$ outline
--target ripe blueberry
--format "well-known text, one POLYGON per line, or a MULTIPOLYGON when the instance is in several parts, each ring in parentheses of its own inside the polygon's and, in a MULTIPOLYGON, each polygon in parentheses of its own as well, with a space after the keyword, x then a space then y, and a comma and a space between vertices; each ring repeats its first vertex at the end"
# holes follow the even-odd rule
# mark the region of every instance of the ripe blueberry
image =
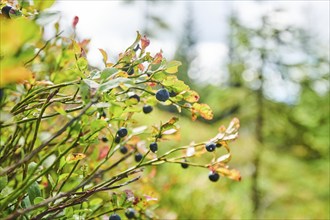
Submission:
POLYGON ((143 112, 146 114, 150 113, 151 111, 152 113, 153 107, 149 105, 144 105, 143 108, 143 112))
POLYGON ((132 208, 128 208, 125 212, 126 217, 129 219, 135 218, 135 210, 132 208))
POLYGON ((221 148, 222 146, 222 144, 221 143, 217 143, 216 146, 217 148, 221 148))
POLYGON ((128 150, 126 146, 122 146, 120 147, 120 151, 122 154, 126 154, 128 151, 128 150))
POLYGON ((108 139, 104 136, 100 139, 104 142, 108 142, 108 139))
POLYGON ((207 143, 205 147, 207 151, 211 152, 215 150, 216 146, 217 145, 213 142, 208 142, 210 143, 207 143))
POLYGON ((176 92, 172 91, 169 93, 170 97, 174 97, 178 94, 176 92))
POLYGON ((112 214, 109 218, 109 220, 121 220, 120 216, 117 214, 112 214))
POLYGON ((116 143, 120 143, 121 139, 118 135, 116 135, 114 141, 116 143))
POLYGON ((12 7, 8 6, 4 6, 1 10, 2 13, 6 18, 10 18, 10 12, 12 9, 12 7))
POLYGON ((168 100, 170 96, 168 91, 164 88, 160 89, 156 92, 156 99, 160 101, 164 101, 163 102, 168 100))
POLYGON ((212 170, 209 174, 209 180, 213 182, 214 182, 218 181, 220 177, 219 174, 213 171, 212 170))
POLYGON ((158 150, 158 144, 155 142, 151 143, 149 146, 151 151, 154 153, 158 150))
MULTIPOLYGON (((181 167, 185 169, 189 167, 190 166, 186 163, 181 163, 181 167)), ((185 162, 186 162, 186 161, 185 160, 185 162)))
POLYGON ((121 138, 125 137, 128 133, 127 129, 125 127, 121 127, 118 131, 117 133, 120 138, 121 138))
POLYGON ((139 95, 135 94, 129 97, 131 99, 136 99, 138 103, 140 100, 140 99, 139 95))
POLYGON ((135 156, 135 161, 138 162, 142 160, 143 156, 142 154, 138 153, 136 153, 135 156))
POLYGON ((128 75, 133 75, 134 73, 134 68, 130 68, 127 72, 128 75))

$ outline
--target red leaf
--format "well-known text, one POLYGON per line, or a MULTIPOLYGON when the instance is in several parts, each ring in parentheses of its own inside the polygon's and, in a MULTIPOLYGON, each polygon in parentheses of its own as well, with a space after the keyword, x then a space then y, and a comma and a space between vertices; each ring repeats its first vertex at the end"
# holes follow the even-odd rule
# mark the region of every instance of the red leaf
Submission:
POLYGON ((75 30, 77 23, 78 25, 79 19, 79 17, 77 16, 75 16, 73 20, 73 21, 72 25, 75 30))
POLYGON ((146 36, 145 36, 141 38, 141 47, 143 51, 146 47, 148 47, 150 43, 150 42, 149 38, 148 40, 146 36))
POLYGON ((97 161, 98 159, 98 161, 103 159, 107 156, 109 149, 109 147, 108 146, 104 146, 100 149, 99 154, 97 161))

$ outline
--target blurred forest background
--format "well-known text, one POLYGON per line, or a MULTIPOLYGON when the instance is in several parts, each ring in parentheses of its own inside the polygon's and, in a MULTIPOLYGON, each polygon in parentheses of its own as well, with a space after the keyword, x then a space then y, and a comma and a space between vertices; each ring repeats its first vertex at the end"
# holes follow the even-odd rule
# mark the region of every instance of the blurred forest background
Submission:
MULTIPOLYGON (((213 136, 220 124, 226 124, 234 117, 238 117, 241 122, 240 138, 232 144, 233 156, 232 167, 239 169, 243 178, 241 182, 235 182, 225 179, 215 184, 209 182, 206 174, 197 169, 182 169, 180 165, 166 165, 158 168, 149 186, 159 200, 159 205, 155 211, 165 219, 329 219, 329 41, 314 36, 308 28, 277 21, 285 8, 272 7, 266 11, 260 11, 253 26, 243 20, 235 7, 228 8, 225 24, 219 24, 219 28, 226 26, 226 50, 225 60, 218 60, 218 72, 214 72, 220 81, 204 80, 206 73, 198 67, 198 37, 200 33, 196 30, 193 1, 184 2, 183 28, 180 34, 174 32, 176 28, 167 23, 165 17, 171 16, 171 12, 164 9, 163 13, 159 13, 159 8, 164 7, 164 1, 143 1, 143 9, 139 8, 143 23, 139 30, 151 38, 151 42, 155 41, 163 35, 171 35, 178 36, 173 44, 176 48, 173 57, 167 57, 183 62, 178 76, 201 95, 202 102, 208 103, 214 110, 214 118, 211 122, 203 121, 191 122, 189 116, 181 118, 181 138, 176 142, 169 142, 164 148, 188 143, 192 140, 199 141, 213 136)), ((159 119, 164 121, 172 115, 177 114, 175 109, 169 109, 162 106, 152 113, 153 117, 143 118, 144 123, 156 124, 159 119)), ((135 8, 142 1, 120 1, 122 7, 135 8)), ((98 2, 95 1, 93 10, 98 10, 98 2)), ((323 27, 328 29, 326 39, 329 39, 329 27, 323 27)), ((266 0, 257 4, 270 4, 266 0)), ((130 34, 134 35, 136 30, 132 29, 130 34)), ((320 16, 320 20, 330 18, 320 16)), ((210 56, 203 59, 215 59, 210 56)), ((54 8, 61 10, 60 5, 54 8)), ((166 46, 161 46, 165 52, 166 46)), ((92 20, 103 19, 99 17, 92 20)))

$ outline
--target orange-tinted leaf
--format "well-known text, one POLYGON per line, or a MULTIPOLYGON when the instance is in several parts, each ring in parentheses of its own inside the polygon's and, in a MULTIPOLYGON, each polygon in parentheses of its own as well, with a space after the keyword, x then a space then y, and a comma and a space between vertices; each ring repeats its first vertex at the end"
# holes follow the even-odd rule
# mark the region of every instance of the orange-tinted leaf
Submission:
POLYGON ((32 74, 31 71, 30 71, 24 67, 20 66, 16 66, 12 68, 8 68, 4 69, 0 68, 0 87, 2 87, 10 83, 21 83, 25 80, 31 79, 32 78, 32 74))
POLYGON ((210 107, 206 104, 202 103, 203 104, 198 103, 194 103, 192 109, 193 107, 193 111, 196 112, 202 117, 207 120, 211 120, 213 117, 213 113, 210 107))
POLYGON ((150 40, 145 36, 141 38, 141 47, 143 51, 146 47, 148 47, 150 43, 150 40))
POLYGON ((186 100, 188 102, 193 103, 198 102, 199 98, 200 98, 198 93, 196 91, 190 90, 191 91, 187 91, 183 96, 185 101, 186 100))
POLYGON ((82 153, 73 153, 69 155, 68 155, 66 159, 67 162, 70 163, 83 159, 87 156, 86 155, 82 153))
POLYGON ((154 64, 158 64, 162 62, 163 59, 162 50, 156 54, 152 63, 154 64))
POLYGON ((217 162, 221 162, 226 163, 230 161, 231 159, 231 154, 229 153, 226 154, 221 156, 215 161, 217 162))
POLYGON ((223 175, 224 176, 225 176, 236 181, 240 181, 241 180, 241 176, 239 171, 235 169, 231 169, 231 170, 225 167, 219 167, 221 168, 217 168, 216 171, 217 172, 223 175))
POLYGON ((226 133, 229 134, 233 134, 237 133, 240 126, 240 123, 238 118, 233 118, 228 127, 226 130, 226 133))

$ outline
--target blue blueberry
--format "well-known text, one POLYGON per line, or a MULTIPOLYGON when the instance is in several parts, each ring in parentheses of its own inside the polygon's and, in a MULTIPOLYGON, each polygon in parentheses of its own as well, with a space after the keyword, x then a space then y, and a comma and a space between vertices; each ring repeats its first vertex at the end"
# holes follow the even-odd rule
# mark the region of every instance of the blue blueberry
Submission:
POLYGON ((155 142, 151 143, 149 146, 151 151, 154 153, 158 150, 158 144, 155 142))
POLYGON ((216 144, 214 142, 210 142, 208 143, 207 143, 205 147, 208 152, 211 152, 215 150, 216 148, 216 144))
POLYGON ((126 154, 128 151, 127 147, 125 146, 121 146, 120 149, 119 149, 122 154, 126 154))
POLYGON ((218 181, 220 177, 219 174, 213 171, 212 170, 209 174, 209 180, 213 182, 214 182, 218 181))
POLYGON ((136 153, 135 156, 135 161, 138 162, 142 160, 143 156, 142 154, 138 153, 136 153))
POLYGON ((167 90, 164 88, 160 89, 156 92, 156 99, 160 101, 164 101, 163 102, 168 100, 170 96, 168 90, 167 90))
POLYGON ((112 214, 109 218, 109 220, 121 220, 120 216, 117 214, 112 214))
POLYGON ((121 127, 118 131, 117 133, 120 138, 121 138, 125 137, 128 133, 127 129, 125 127, 121 127))
POLYGON ((144 105, 143 108, 143 112, 146 114, 150 113, 151 111, 152 113, 153 107, 149 105, 144 105))
POLYGON ((135 218, 135 210, 132 208, 128 208, 125 212, 125 214, 128 219, 132 219, 135 218))

